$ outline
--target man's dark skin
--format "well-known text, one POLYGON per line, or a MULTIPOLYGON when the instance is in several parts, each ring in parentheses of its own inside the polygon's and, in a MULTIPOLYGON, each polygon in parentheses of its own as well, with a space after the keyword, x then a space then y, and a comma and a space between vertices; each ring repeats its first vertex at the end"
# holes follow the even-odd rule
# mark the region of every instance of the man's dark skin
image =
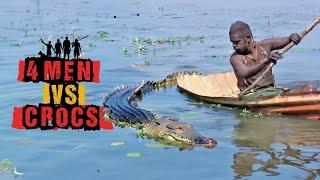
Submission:
POLYGON ((65 37, 65 40, 63 42, 64 58, 65 60, 67 54, 67 58, 69 61, 69 56, 71 49, 70 44, 70 40, 69 42, 68 37, 65 37))
MULTIPOLYGON (((243 90, 251 84, 265 69, 269 63, 274 62, 282 57, 276 52, 272 52, 272 51, 281 49, 291 42, 298 44, 301 39, 298 34, 294 33, 287 37, 275 38, 266 39, 258 42, 254 42, 252 34, 250 28, 247 24, 240 21, 237 21, 231 25, 229 33, 229 37, 235 51, 231 56, 230 61, 238 81, 237 84, 240 90, 243 90)), ((264 77, 265 81, 260 84, 257 88, 267 87, 270 86, 274 86, 274 81, 271 69, 270 72, 264 77)))

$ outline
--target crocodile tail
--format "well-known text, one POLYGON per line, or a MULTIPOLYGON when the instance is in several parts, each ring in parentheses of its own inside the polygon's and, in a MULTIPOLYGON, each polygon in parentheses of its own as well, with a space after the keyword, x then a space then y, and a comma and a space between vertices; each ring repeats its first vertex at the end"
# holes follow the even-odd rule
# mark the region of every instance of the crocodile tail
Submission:
POLYGON ((146 81, 141 82, 138 86, 137 84, 137 87, 134 92, 134 95, 131 97, 133 98, 137 96, 141 97, 145 94, 150 92, 153 91, 155 86, 156 82, 152 81, 146 81))
POLYGON ((110 117, 118 120, 122 122, 135 123, 140 122, 138 123, 143 123, 151 121, 159 116, 149 111, 142 109, 137 106, 137 101, 142 99, 143 95, 156 89, 164 88, 176 85, 178 77, 183 76, 189 74, 199 74, 198 72, 188 71, 183 72, 173 73, 165 78, 159 81, 146 81, 148 82, 143 81, 139 84, 132 86, 125 86, 121 85, 116 88, 104 98, 104 107, 111 111, 110 117))
POLYGON ((121 85, 117 87, 106 96, 104 98, 104 102, 103 103, 105 107, 106 105, 106 103, 112 96, 120 91, 125 89, 129 87, 127 86, 121 85))
POLYGON ((141 99, 141 96, 139 95, 143 90, 147 83, 143 82, 133 86, 120 86, 114 89, 104 100, 103 104, 106 110, 109 111, 109 115, 110 119, 114 120, 113 123, 120 124, 127 123, 127 125, 141 124, 152 121, 151 120, 155 117, 153 113, 149 111, 142 109, 138 107, 136 102, 141 99))

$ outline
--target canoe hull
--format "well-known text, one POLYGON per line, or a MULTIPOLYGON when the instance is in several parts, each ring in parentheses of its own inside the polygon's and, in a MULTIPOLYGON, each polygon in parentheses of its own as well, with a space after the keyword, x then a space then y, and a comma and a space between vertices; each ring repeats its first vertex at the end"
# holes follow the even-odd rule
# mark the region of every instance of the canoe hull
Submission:
POLYGON ((217 97, 211 97, 201 96, 188 91, 180 87, 178 87, 181 92, 185 93, 190 96, 203 101, 215 104, 219 104, 227 106, 236 107, 248 108, 253 110, 266 112, 271 113, 280 113, 286 115, 294 115, 302 117, 307 119, 320 120, 320 94, 316 93, 317 94, 300 95, 290 96, 292 95, 286 96, 281 96, 263 100, 259 101, 244 101, 237 98, 217 97))
MULTIPOLYGON (((262 111, 270 113, 280 113, 285 115, 289 115, 300 116, 307 119, 313 119, 320 120, 320 91, 318 87, 320 83, 319 81, 313 81, 295 82, 284 85, 281 85, 281 87, 287 87, 291 90, 284 91, 278 94, 271 96, 262 97, 254 99, 246 98, 240 99, 237 97, 214 97, 201 92, 197 90, 191 85, 193 80, 187 78, 182 80, 178 81, 178 87, 180 91, 186 93, 186 94, 195 98, 206 102, 228 106, 237 107, 248 108, 253 110, 262 111)), ((205 84, 206 83, 202 83, 202 89, 206 89, 205 84)), ((199 80, 195 83, 199 84, 199 80)))

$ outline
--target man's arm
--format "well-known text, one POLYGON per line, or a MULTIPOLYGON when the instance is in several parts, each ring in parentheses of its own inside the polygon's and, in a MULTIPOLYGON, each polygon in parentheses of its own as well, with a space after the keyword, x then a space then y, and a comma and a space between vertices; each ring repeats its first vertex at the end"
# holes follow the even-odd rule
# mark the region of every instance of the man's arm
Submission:
POLYGON ((231 55, 230 61, 234 71, 236 74, 243 78, 246 78, 251 76, 257 73, 263 68, 271 61, 267 59, 262 61, 258 64, 255 65, 251 67, 247 67, 243 62, 242 59, 243 57, 239 55, 233 55, 232 57, 231 55))
POLYGON ((280 49, 284 47, 291 42, 295 42, 293 43, 298 44, 300 42, 301 38, 297 33, 294 33, 287 37, 277 38, 273 38, 262 40, 260 43, 266 48, 270 51, 276 50, 280 49))
POLYGON ((45 44, 43 45, 49 45, 47 44, 41 39, 40 38, 41 43, 45 44))

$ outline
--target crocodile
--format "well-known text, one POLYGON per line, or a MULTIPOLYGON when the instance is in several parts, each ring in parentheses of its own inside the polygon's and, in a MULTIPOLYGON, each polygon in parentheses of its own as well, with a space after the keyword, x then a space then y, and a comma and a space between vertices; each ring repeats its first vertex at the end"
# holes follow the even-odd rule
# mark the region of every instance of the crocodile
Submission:
POLYGON ((188 74, 200 74, 200 73, 189 71, 174 73, 159 81, 149 81, 131 86, 122 86, 118 87, 107 96, 105 98, 103 103, 105 108, 105 117, 111 120, 116 125, 122 127, 128 126, 136 128, 140 131, 139 134, 156 140, 168 145, 178 146, 184 148, 192 148, 196 146, 200 146, 208 148, 212 148, 216 146, 217 142, 212 138, 201 135, 193 128, 191 124, 180 122, 175 117, 167 116, 160 117, 156 114, 150 111, 138 107, 137 102, 143 98, 143 96, 157 89, 170 87, 176 85, 178 77, 188 74))

